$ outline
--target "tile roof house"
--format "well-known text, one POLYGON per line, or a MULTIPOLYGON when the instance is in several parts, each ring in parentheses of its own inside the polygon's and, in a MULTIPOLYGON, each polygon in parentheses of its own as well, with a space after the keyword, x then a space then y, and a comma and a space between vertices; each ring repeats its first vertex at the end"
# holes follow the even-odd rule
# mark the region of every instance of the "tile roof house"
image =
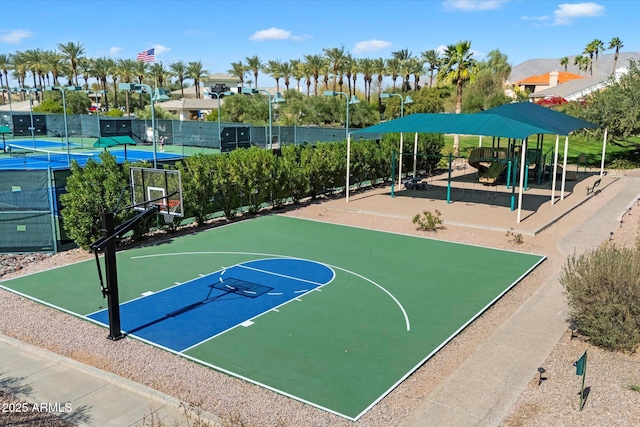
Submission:
POLYGON ((520 91, 524 91, 532 93, 567 83, 567 82, 584 78, 585 77, 572 73, 554 71, 540 75, 528 77, 515 83, 515 85, 519 87, 520 91))
POLYGON ((542 99, 548 99, 558 97, 564 98, 568 101, 577 101, 581 100, 588 95, 594 92, 601 90, 613 82, 619 80, 620 77, 629 71, 625 68, 617 68, 614 77, 607 73, 569 81, 566 83, 534 92, 528 95, 531 102, 536 102, 542 99))

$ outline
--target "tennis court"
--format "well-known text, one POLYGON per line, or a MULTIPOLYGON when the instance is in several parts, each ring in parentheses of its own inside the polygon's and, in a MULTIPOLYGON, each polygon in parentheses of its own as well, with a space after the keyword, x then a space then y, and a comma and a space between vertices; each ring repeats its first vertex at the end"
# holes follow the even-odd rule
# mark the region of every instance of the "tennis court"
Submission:
MULTIPOLYGON (((13 141, 0 142, 0 170, 21 169, 69 169, 70 161, 75 160, 82 168, 90 158, 98 162, 101 150, 86 149, 83 145, 73 142, 68 145, 64 142, 45 140, 19 140, 13 141)), ((113 155, 118 163, 152 161, 154 157, 153 150, 115 148, 108 151, 113 155)), ((160 161, 171 161, 183 158, 181 154, 157 151, 156 158, 160 161)))
MULTIPOLYGON (((355 421, 472 321, 545 259, 545 257, 272 215, 243 221, 158 244, 117 253, 123 331, 130 335, 210 367, 355 421)), ((2 282, 3 287, 101 324, 106 321, 105 300, 101 297, 95 261, 88 261, 2 282)))

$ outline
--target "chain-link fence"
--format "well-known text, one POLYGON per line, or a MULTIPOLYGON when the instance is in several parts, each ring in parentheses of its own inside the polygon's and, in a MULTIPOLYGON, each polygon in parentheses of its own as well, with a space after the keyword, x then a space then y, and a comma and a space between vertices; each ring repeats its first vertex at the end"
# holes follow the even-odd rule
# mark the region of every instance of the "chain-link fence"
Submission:
POLYGON ((30 170, 26 171, 2 171, 0 182, 0 253, 47 252, 56 252, 59 237, 57 220, 55 194, 53 182, 53 172, 49 170, 30 170))
MULTIPOLYGON (((109 122, 117 123, 122 134, 127 134, 139 143, 151 143, 153 139, 152 123, 150 119, 134 119, 123 117, 107 117, 96 114, 92 115, 67 115, 66 130, 64 116, 60 114, 13 113, 1 112, 0 117, 0 125, 12 125, 14 137, 31 137, 33 127, 33 135, 63 138, 67 131, 70 138, 88 138, 87 145, 92 143, 94 138, 104 136, 104 129, 109 127, 109 122)), ((269 126, 254 126, 250 124, 200 121, 185 121, 160 119, 155 122, 156 140, 164 136, 167 145, 175 145, 217 149, 221 149, 221 135, 225 128, 243 127, 249 129, 250 145, 261 147, 269 147, 269 126)), ((324 128, 316 126, 271 126, 272 146, 283 145, 300 145, 308 143, 344 141, 346 136, 343 128, 324 128)))

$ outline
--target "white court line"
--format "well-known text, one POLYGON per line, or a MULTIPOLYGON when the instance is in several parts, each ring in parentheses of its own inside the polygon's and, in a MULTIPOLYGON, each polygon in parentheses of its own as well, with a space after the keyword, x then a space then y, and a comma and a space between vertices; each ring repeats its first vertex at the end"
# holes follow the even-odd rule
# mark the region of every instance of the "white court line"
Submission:
MULTIPOLYGON (((233 267, 238 267, 250 270, 267 274, 288 279, 293 280, 299 281, 312 284, 317 286, 321 286, 324 284, 301 278, 290 276, 283 274, 261 269, 240 264, 237 264, 233 267)), ((314 261, 307 261, 312 262, 317 263, 314 261)))

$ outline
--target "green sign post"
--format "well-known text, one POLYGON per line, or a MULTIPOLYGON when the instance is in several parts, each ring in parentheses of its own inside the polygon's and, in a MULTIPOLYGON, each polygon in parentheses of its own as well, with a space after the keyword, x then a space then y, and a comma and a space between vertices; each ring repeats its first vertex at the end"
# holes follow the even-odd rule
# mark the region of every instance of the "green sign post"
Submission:
POLYGON ((579 410, 581 411, 584 406, 584 401, 585 379, 586 375, 587 353, 586 349, 582 356, 572 365, 576 367, 576 375, 582 375, 582 384, 580 396, 580 403, 579 410))

